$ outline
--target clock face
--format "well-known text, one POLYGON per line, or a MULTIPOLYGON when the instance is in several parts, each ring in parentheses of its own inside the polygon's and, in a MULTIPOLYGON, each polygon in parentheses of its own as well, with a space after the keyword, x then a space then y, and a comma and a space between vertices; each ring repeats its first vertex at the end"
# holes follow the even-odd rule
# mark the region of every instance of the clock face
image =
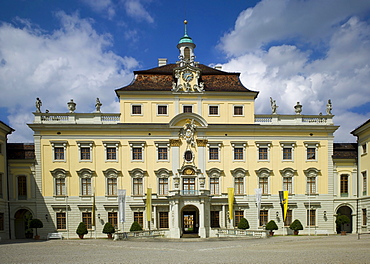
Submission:
POLYGON ((194 76, 192 72, 187 72, 189 71, 185 72, 182 74, 182 76, 183 80, 187 82, 191 82, 189 81, 193 80, 194 76))

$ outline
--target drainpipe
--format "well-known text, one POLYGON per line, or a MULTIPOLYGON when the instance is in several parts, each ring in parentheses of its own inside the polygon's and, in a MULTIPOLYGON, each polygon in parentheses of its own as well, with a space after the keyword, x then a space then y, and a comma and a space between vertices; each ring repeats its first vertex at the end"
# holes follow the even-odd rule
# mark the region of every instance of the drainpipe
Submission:
POLYGON ((357 135, 357 149, 358 153, 356 157, 357 171, 357 187, 356 185, 357 191, 356 208, 357 213, 356 218, 356 232, 358 235, 358 239, 359 237, 359 228, 358 230, 359 222, 359 198, 360 194, 359 185, 360 176, 359 178, 360 170, 360 163, 359 165, 360 159, 358 158, 359 152, 359 146, 360 146, 359 142, 359 138, 357 135))
POLYGON ((8 225, 9 239, 11 239, 11 227, 10 210, 10 196, 9 179, 10 171, 8 159, 8 139, 6 135, 5 148, 6 165, 7 175, 7 198, 8 216, 8 225))

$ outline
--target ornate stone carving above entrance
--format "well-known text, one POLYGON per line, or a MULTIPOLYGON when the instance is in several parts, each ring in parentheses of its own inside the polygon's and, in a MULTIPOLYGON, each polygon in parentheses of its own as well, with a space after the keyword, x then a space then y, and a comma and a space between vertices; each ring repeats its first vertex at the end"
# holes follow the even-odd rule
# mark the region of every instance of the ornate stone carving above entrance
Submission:
POLYGON ((184 61, 182 57, 180 57, 181 60, 180 65, 184 65, 181 67, 175 68, 174 71, 174 75, 175 81, 173 82, 172 89, 173 92, 181 92, 190 93, 199 92, 199 93, 203 92, 204 88, 204 83, 200 82, 200 78, 201 70, 197 67, 192 66, 190 62, 185 60, 184 61))

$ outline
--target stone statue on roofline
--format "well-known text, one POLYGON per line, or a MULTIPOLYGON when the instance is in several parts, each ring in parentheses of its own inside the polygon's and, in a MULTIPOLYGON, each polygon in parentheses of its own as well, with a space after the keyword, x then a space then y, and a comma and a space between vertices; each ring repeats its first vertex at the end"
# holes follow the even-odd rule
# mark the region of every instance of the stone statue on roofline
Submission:
POLYGON ((97 98, 96 101, 95 107, 95 111, 96 113, 100 113, 101 111, 101 109, 102 103, 101 103, 99 98, 97 98))
POLYGON ((326 107, 326 114, 328 115, 332 115, 332 111, 331 113, 332 109, 332 104, 330 99, 329 99, 327 104, 326 107))
POLYGON ((74 112, 76 108, 76 104, 73 100, 72 98, 67 104, 68 105, 69 113, 74 113, 74 112))
POLYGON ((270 102, 272 111, 272 114, 277 114, 277 110, 278 106, 276 104, 276 100, 273 100, 271 96, 270 98, 270 102))
POLYGON ((297 104, 293 107, 295 108, 295 112, 297 115, 301 115, 302 110, 302 106, 298 101, 297 104))
POLYGON ((41 113, 41 109, 42 103, 40 99, 38 98, 36 98, 36 104, 35 102, 36 108, 36 113, 41 113))

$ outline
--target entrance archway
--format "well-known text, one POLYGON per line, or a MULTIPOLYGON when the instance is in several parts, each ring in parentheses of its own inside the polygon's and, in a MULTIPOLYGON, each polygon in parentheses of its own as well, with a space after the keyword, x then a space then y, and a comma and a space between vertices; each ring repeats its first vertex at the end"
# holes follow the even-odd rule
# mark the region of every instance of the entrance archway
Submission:
MULTIPOLYGON (((344 230, 342 231, 346 231, 348 233, 352 233, 352 209, 350 207, 346 206, 340 206, 337 211, 337 215, 345 215, 350 219, 350 223, 344 225, 344 230)), ((340 227, 338 228, 337 226, 337 233, 339 233, 341 232, 340 227)))
POLYGON ((192 205, 188 205, 182 208, 182 230, 183 236, 190 235, 198 235, 199 227, 199 211, 197 207, 192 205))
POLYGON ((29 229, 28 226, 29 222, 32 218, 32 214, 29 210, 25 209, 20 209, 15 213, 14 217, 15 237, 17 239, 32 238, 33 236, 32 229, 29 229))

